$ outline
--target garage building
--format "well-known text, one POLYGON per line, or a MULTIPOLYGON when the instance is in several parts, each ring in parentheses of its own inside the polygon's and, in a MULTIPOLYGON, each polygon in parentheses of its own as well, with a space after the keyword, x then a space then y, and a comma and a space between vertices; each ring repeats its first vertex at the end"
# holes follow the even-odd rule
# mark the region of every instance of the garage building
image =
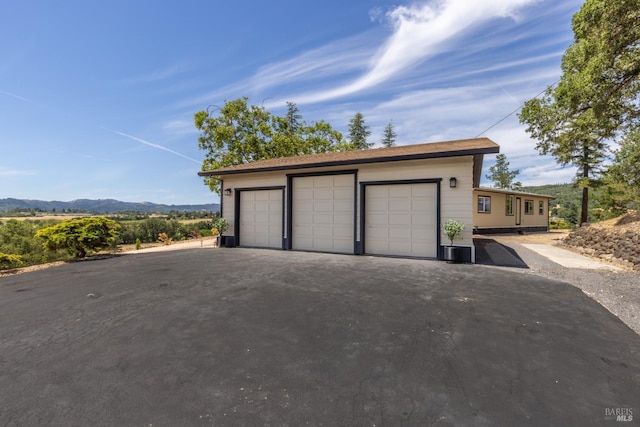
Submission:
POLYGON ((226 244, 251 247, 323 252, 442 259, 442 246, 448 243, 440 225, 447 219, 462 221, 466 227, 461 237, 453 243, 460 248, 464 260, 473 262, 475 258, 472 236, 474 197, 473 189, 479 185, 484 154, 499 153, 499 146, 487 138, 472 139, 355 151, 318 154, 265 160, 202 172, 198 175, 215 177, 222 181, 221 214, 230 224, 226 244))

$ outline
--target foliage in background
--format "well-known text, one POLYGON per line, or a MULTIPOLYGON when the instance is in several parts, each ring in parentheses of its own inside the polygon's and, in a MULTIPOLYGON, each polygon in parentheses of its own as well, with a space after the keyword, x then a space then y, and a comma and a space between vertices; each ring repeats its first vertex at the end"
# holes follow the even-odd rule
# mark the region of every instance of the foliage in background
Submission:
POLYGON ((20 267, 24 265, 24 263, 21 256, 13 254, 7 254, 0 251, 0 269, 6 269, 11 268, 20 267))
POLYGON ((505 154, 498 154, 496 157, 496 164, 489 168, 489 173, 485 177, 494 183, 495 188, 515 190, 518 191, 522 189, 522 184, 518 181, 514 181, 515 177, 520 173, 519 169, 509 170, 509 163, 505 154))
POLYGON ((371 131, 369 127, 365 122, 364 116, 361 112, 357 112, 354 116, 349 123, 348 137, 349 141, 354 148, 359 150, 372 148, 371 147, 375 144, 367 142, 367 138, 371 135, 371 131))
POLYGON ((226 232, 229 226, 229 225, 226 219, 222 218, 218 218, 213 224, 212 231, 213 235, 218 236, 216 235, 221 235, 225 232, 226 232))
MULTIPOLYGON (((539 194, 552 196, 555 199, 550 200, 550 214, 552 218, 566 221, 572 227, 580 224, 581 196, 581 189, 574 184, 556 184, 552 185, 530 186, 524 188, 523 191, 539 194)), ((627 209, 618 209, 612 208, 610 202, 606 202, 607 192, 611 190, 607 184, 596 188, 589 202, 588 217, 588 222, 597 222, 619 216, 624 213, 627 209)))
POLYGON ((582 189, 582 197, 580 223, 588 221, 589 189, 597 183, 594 179, 599 174, 612 142, 637 128, 640 115, 640 104, 637 99, 640 92, 640 9, 637 1, 621 0, 587 0, 573 18, 574 41, 564 54, 562 61, 562 76, 557 86, 548 88, 542 97, 527 101, 520 115, 520 122, 527 124, 527 132, 538 141, 536 148, 541 154, 552 154, 561 165, 574 165, 578 167, 578 184, 582 189))
POLYGON ((157 241, 162 244, 165 245, 170 245, 172 242, 172 238, 167 235, 167 233, 161 232, 163 233, 159 233, 157 241))
POLYGON ((573 228, 571 224, 561 219, 551 219, 549 222, 549 228, 553 230, 554 229, 569 229, 573 228))
POLYGON ((46 249, 51 251, 66 250, 76 258, 83 258, 89 253, 108 248, 115 245, 121 226, 113 220, 103 217, 87 217, 77 219, 65 220, 58 224, 38 230, 34 236, 43 240, 43 245, 46 249))
POLYGON ((173 240, 177 241, 181 240, 190 235, 194 226, 188 226, 176 220, 171 220, 163 218, 149 218, 149 219, 138 221, 120 221, 121 229, 118 241, 119 244, 134 244, 138 240, 142 243, 151 243, 156 242, 160 234, 164 233, 173 240))
MULTIPOLYGON (((5 222, 0 222, 0 252, 9 255, 19 256, 25 266, 35 265, 50 262, 69 259, 69 254, 65 251, 50 252, 44 249, 42 240, 35 237, 36 232, 42 228, 50 226, 57 221, 27 220, 19 220, 12 219, 5 222)), ((10 268, 8 267, 0 267, 1 268, 10 268)))
MULTIPOLYGON (((288 113, 283 117, 273 114, 262 107, 247 104, 248 98, 244 97, 230 101, 226 101, 223 107, 210 111, 199 111, 194 116, 194 123, 200 134, 198 138, 199 148, 205 151, 205 158, 202 165, 202 170, 207 171, 240 164, 273 158, 338 151, 352 150, 353 146, 345 141, 341 133, 335 130, 325 120, 308 124, 303 120, 295 103, 288 103, 288 113)), ((205 182, 212 190, 220 194, 219 181, 213 177, 205 177, 205 182)))
POLYGON ((619 148, 615 153, 614 163, 607 169, 604 175, 605 186, 604 190, 608 198, 602 201, 608 206, 614 209, 621 211, 625 209, 640 209, 640 127, 630 132, 621 143, 619 148))
POLYGON ((394 127, 392 121, 390 121, 385 127, 383 133, 383 138, 381 142, 381 144, 385 147, 391 147, 395 146, 395 142, 397 135, 394 129, 394 127))

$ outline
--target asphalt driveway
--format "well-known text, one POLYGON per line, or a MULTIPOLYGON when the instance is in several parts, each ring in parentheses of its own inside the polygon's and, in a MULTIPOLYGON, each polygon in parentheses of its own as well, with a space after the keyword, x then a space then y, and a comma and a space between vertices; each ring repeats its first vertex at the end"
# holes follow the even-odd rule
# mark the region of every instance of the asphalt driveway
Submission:
POLYGON ((133 255, 74 263, 46 270, 0 278, 0 425, 107 425, 130 426, 221 425, 342 425, 346 426, 455 425, 617 425, 611 410, 630 410, 635 424, 640 417, 640 337, 596 302, 571 285, 517 272, 475 265, 451 265, 443 262, 261 250, 207 248, 133 255))

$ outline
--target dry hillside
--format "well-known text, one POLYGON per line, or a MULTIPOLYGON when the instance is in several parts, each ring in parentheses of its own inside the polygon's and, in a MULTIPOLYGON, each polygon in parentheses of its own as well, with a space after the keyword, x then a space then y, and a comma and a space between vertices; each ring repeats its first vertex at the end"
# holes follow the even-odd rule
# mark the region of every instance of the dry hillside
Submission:
POLYGON ((620 217, 578 228, 574 230, 563 240, 564 244, 575 248, 586 254, 610 260, 640 271, 640 215, 638 211, 632 211, 620 217))

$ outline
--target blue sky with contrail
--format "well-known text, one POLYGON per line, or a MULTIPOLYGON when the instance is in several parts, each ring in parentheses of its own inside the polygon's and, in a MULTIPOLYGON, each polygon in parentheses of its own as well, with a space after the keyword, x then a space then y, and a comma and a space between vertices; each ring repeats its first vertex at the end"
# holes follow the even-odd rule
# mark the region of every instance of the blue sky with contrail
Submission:
MULTIPOLYGON (((328 0, 320 4, 287 0, 231 2, 182 1, 159 4, 148 1, 77 2, 36 0, 28 2, 5 2, 0 8, 0 117, 0 196, 36 199, 114 198, 119 200, 182 204, 218 201, 197 175, 204 153, 199 151, 193 113, 244 96, 276 113, 285 113, 287 101, 296 102, 306 122, 326 120, 346 135, 349 119, 359 110, 372 130, 371 142, 379 143, 385 124, 393 120, 399 145, 472 137, 489 128, 485 135, 498 142, 524 185, 570 182, 575 170, 558 166, 553 158, 539 156, 515 114, 494 125, 560 77, 560 58, 572 41, 571 16, 581 7, 582 1, 523 0, 349 1, 328 0)), ((485 174, 495 157, 485 157, 485 174)))

